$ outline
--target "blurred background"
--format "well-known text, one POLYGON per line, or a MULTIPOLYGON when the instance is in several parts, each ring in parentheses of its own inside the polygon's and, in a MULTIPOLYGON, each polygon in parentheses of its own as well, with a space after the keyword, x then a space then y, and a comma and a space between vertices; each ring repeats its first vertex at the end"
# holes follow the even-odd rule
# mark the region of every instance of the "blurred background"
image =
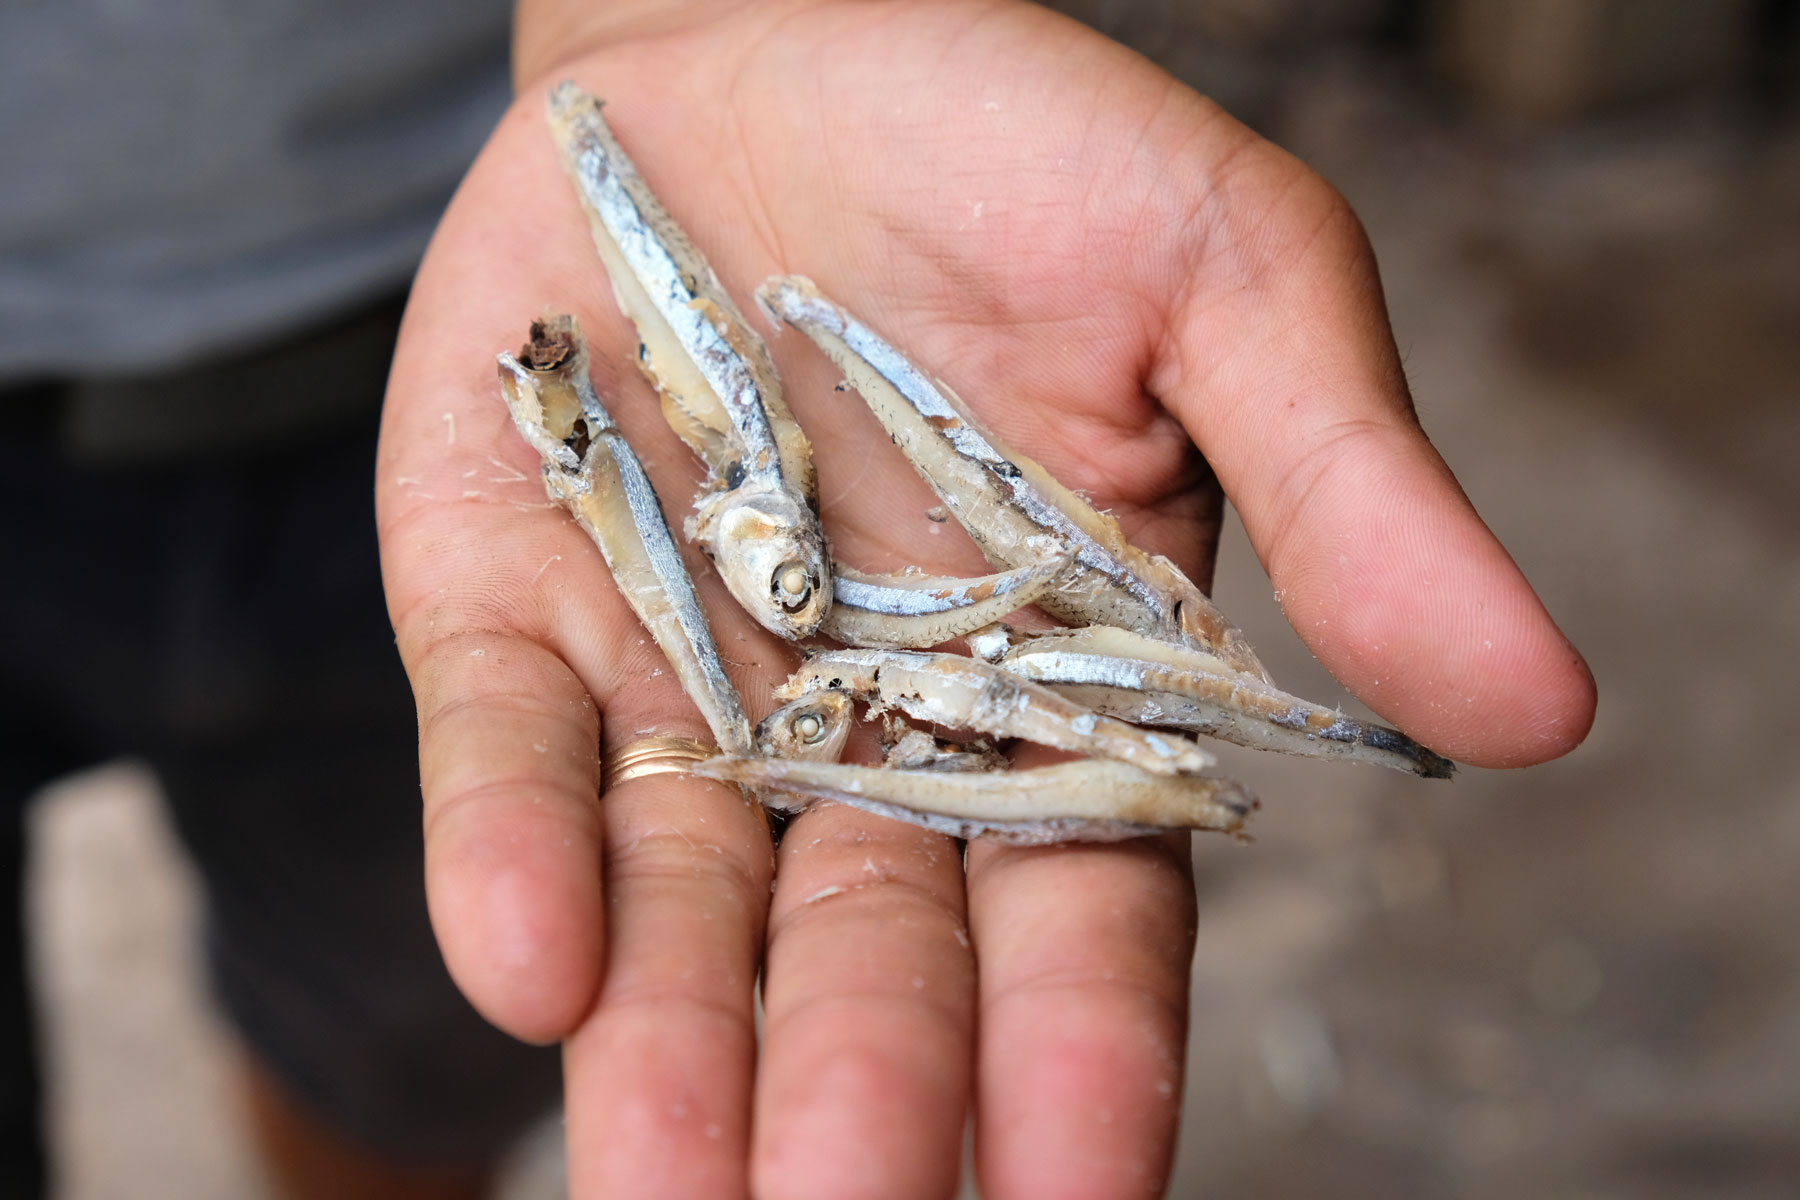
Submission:
MULTIPOLYGON (((1184 1137, 1171 1194, 1179 1197, 1790 1198, 1800 1194, 1800 471, 1800 10, 1797 0, 1084 0, 1059 7, 1147 54, 1324 173, 1348 196, 1369 228, 1422 423, 1599 677, 1600 717, 1586 745, 1562 762, 1522 772, 1465 771, 1449 786, 1262 756, 1246 766, 1265 799, 1253 846, 1197 842, 1201 907, 1184 1137)), ((230 1101, 225 1032, 206 1002, 194 932, 195 894, 145 774, 127 765, 64 782, 34 807, 31 903, 55 1142, 67 1197, 242 1198, 263 1194, 230 1101)), ((1279 680, 1301 695, 1348 700, 1287 629, 1240 529, 1228 528, 1216 591, 1279 680)), ((506 1193, 515 1200, 561 1194, 555 1123, 520 1150, 506 1193)))

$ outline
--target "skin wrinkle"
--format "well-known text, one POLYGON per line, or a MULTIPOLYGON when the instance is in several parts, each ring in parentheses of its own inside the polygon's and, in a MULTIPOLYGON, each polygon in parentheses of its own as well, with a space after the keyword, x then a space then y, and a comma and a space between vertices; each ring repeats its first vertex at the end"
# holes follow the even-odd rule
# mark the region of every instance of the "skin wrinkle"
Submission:
MULTIPOLYGON (((471 648, 483 651, 482 658, 492 651, 498 660, 509 665, 517 665, 522 661, 507 655, 508 648, 516 647, 526 656, 523 661, 528 663, 536 659, 533 650, 548 653, 536 638, 516 630, 470 626, 428 638, 417 648, 421 669, 417 673, 429 682, 434 674, 448 672, 449 664, 471 656, 471 648)), ((555 664, 562 669, 562 679, 567 682, 578 682, 578 676, 559 658, 555 664)))
MULTIPOLYGON (((751 143, 741 110, 741 96, 745 74, 756 55, 754 49, 741 58, 725 90, 728 114, 736 135, 733 141, 740 170, 747 184, 747 195, 750 223, 755 232, 756 244, 764 253, 764 258, 778 265, 787 263, 789 258, 778 229, 772 218, 773 209, 758 174, 756 162, 749 152, 751 143)), ((767 46, 791 19, 792 14, 785 15, 760 32, 755 39, 757 47, 767 46)))
MULTIPOLYGON (((1347 200, 1337 189, 1317 176, 1295 173, 1278 193, 1278 200, 1286 200, 1289 195, 1299 194, 1321 209, 1314 223, 1297 236, 1291 229, 1283 229, 1281 238, 1285 252, 1263 267, 1269 278, 1298 277, 1306 265, 1317 257, 1327 261, 1351 259, 1355 269, 1336 272, 1339 279, 1347 282, 1360 280, 1364 271, 1374 273, 1375 265, 1364 227, 1347 200)), ((1261 230, 1273 223, 1273 217, 1265 212, 1256 214, 1252 227, 1261 230)), ((1253 244, 1261 239, 1244 238, 1245 244, 1253 244)))
POLYGON ((932 65, 926 81, 928 91, 942 90, 941 79, 947 62, 953 53, 959 49, 964 41, 970 38, 987 22, 987 18, 999 11, 996 5, 969 3, 965 1, 964 11, 967 15, 967 21, 958 29, 946 28, 936 61, 932 65))
POLYGON ((1155 1011, 1170 1023, 1171 1030, 1185 1031, 1188 1020, 1188 998, 1184 981, 1180 995, 1169 995, 1149 973, 1134 979, 1126 972, 1116 971, 1111 979, 1094 974, 1091 966, 1039 972, 1008 984, 991 995, 983 995, 980 1007, 981 1020, 991 1021, 997 1018, 996 1011, 1016 1001, 1051 995, 1091 996, 1118 993, 1136 1000, 1148 1000, 1155 1011))
MULTIPOLYGON (((1190 359, 1190 345, 1211 345, 1210 339, 1183 337, 1183 327, 1201 326, 1205 305, 1195 311, 1202 286, 1223 305, 1237 289, 1255 286, 1281 267, 1276 263, 1240 264, 1237 287, 1207 278, 1216 255, 1223 252, 1243 263, 1246 242, 1225 233, 1234 218, 1230 184, 1237 172, 1240 158, 1255 152, 1259 159, 1245 169, 1259 166, 1272 149, 1250 132, 1237 127, 1238 138, 1195 174, 1205 182, 1185 222, 1205 231, 1185 241, 1194 248, 1165 305, 1149 304, 1161 322, 1156 336, 1147 339, 1147 364, 1139 376, 1150 394, 1164 398, 1199 395, 1214 389, 1215 373, 1229 358, 1222 353, 1208 371, 1197 371, 1190 359), (1173 364, 1175 375, 1167 388, 1157 384, 1155 379, 1173 364)), ((1205 136, 1214 137, 1213 126, 1233 127, 1223 109, 1202 99, 1208 113, 1205 136)), ((1302 166, 1293 187, 1310 183, 1302 166)), ((1190 136, 1196 142, 1202 139, 1202 128, 1195 128, 1190 136)))
MULTIPOLYGON (((630 804, 628 813, 619 813, 623 800, 611 805, 620 820, 608 825, 600 857, 609 881, 620 887, 656 883, 724 882, 740 912, 757 912, 764 907, 774 866, 767 855, 744 853, 768 848, 759 823, 735 789, 728 795, 711 795, 708 801, 725 801, 724 808, 710 811, 722 824, 695 822, 688 832, 662 826, 636 831, 618 828, 651 818, 642 801, 630 804), (742 829, 730 828, 742 816, 742 829)), ((679 818, 693 817, 699 796, 689 795, 681 808, 662 808, 659 812, 679 818)), ((713 784, 714 790, 724 790, 724 784, 713 784)))
MULTIPOLYGON (((1220 105, 1172 80, 1168 80, 1169 107, 1179 104, 1189 113, 1189 120, 1175 123, 1156 169, 1174 190, 1170 201, 1177 210, 1173 227, 1210 231, 1218 227, 1214 207, 1222 180, 1229 177, 1239 156, 1260 142, 1256 135, 1230 117, 1220 105), (1180 197, 1184 179, 1195 194, 1184 202, 1180 197), (1219 141, 1221 133, 1227 136, 1226 146, 1209 150, 1208 143, 1219 141)), ((1199 262, 1184 256, 1172 261, 1166 253, 1167 230, 1145 230, 1146 235, 1161 234, 1162 246, 1155 237, 1146 236, 1147 246, 1142 261, 1155 269, 1179 261, 1181 270, 1173 276, 1184 284, 1197 278, 1199 262)), ((1163 286, 1144 298, 1150 305, 1162 307, 1165 320, 1170 303, 1158 297, 1169 297, 1177 305, 1183 293, 1165 277, 1163 286)), ((1203 257, 1212 239, 1209 232, 1185 232, 1178 242, 1203 257)))
MULTIPOLYGON (((453 477, 450 464, 439 464, 440 477, 420 482, 420 487, 399 487, 400 499, 387 502, 378 516, 377 532, 384 545, 400 537, 416 523, 429 523, 428 518, 438 517, 447 508, 466 507, 470 499, 460 496, 463 480, 453 477)), ((536 460, 517 467, 536 485, 532 500, 536 501, 543 493, 536 460)))
MULTIPOLYGON (((1254 134, 1230 121, 1223 111, 1207 102, 1208 127, 1222 126, 1239 134, 1233 143, 1191 173, 1198 189, 1181 220, 1183 229, 1196 230, 1178 241, 1184 252, 1176 261, 1181 267, 1173 280, 1165 283, 1167 299, 1159 304, 1151 293, 1150 309, 1160 320, 1159 336, 1146 339, 1150 375, 1166 363, 1180 363, 1187 352, 1186 340, 1180 335, 1185 315, 1197 304, 1197 289, 1226 293, 1237 290, 1221 281, 1207 279, 1209 264, 1230 250, 1217 246, 1227 222, 1227 183, 1239 158, 1259 145, 1254 134)), ((1169 395, 1163 388, 1150 387, 1152 394, 1169 395)), ((1177 383, 1185 382, 1185 372, 1177 375, 1177 383)), ((1194 141, 1200 141, 1200 132, 1195 130, 1194 141)))
MULTIPOLYGON (((1104 195, 1101 191, 1101 171, 1090 171, 1083 174, 1080 204, 1081 224, 1083 228, 1106 224, 1103 218, 1111 217, 1112 209, 1104 200, 1104 195)), ((1070 156, 1081 162, 1093 162, 1095 157, 1095 130, 1103 115, 1101 99, 1098 95, 1090 95, 1085 114, 1085 122, 1076 138, 1077 152, 1070 156)))
MULTIPOLYGON (((869 1009, 892 1008, 902 1014, 923 1016, 947 1038, 959 1042, 965 1039, 970 1016, 967 1005, 934 997, 934 988, 915 989, 902 981, 899 986, 870 983, 849 985, 838 982, 828 991, 815 991, 800 1001, 782 1001, 780 1016, 769 1021, 765 1029, 765 1038, 773 1041, 791 1028, 816 1027, 839 1010, 845 1010, 845 1015, 866 1017, 869 1009)), ((975 981, 973 968, 968 971, 971 984, 975 981)))
MULTIPOLYGON (((1196 208, 1206 211, 1197 221, 1207 231, 1195 245, 1196 257, 1188 269, 1183 288, 1174 293, 1166 310, 1175 346, 1173 361, 1181 384, 1195 394, 1214 390, 1212 372, 1192 372, 1187 339, 1179 331, 1201 325, 1204 313, 1213 305, 1239 302, 1239 292, 1252 289, 1267 290, 1267 281, 1289 270, 1279 259, 1299 259, 1299 255, 1284 252, 1276 261, 1269 261, 1258 232, 1271 226, 1287 211, 1287 199, 1293 195, 1331 189, 1301 164, 1240 126, 1238 140, 1202 173, 1211 183, 1197 199, 1196 208), (1234 181, 1246 172, 1261 174, 1272 163, 1283 165, 1285 177, 1271 195, 1242 196, 1234 181)), ((1213 369, 1223 365, 1230 356, 1220 355, 1213 369)), ((1192 339, 1197 347, 1213 344, 1205 339, 1192 339)))
MULTIPOLYGON (((721 853, 697 852, 696 838, 670 830, 652 830, 623 839, 608 833, 602 852, 603 875, 615 887, 667 882, 724 882, 743 912, 763 908, 762 894, 767 892, 768 867, 740 858, 731 849, 721 846, 721 853)), ((735 794, 728 798, 732 804, 741 806, 744 802, 735 794)))
POLYGON ((1076 464, 1087 464, 1087 472, 1078 472, 1061 465, 1046 468, 1052 476, 1077 493, 1090 493, 1121 477, 1115 461, 1127 467, 1128 487, 1107 488, 1113 494, 1105 509, 1113 513, 1146 511, 1191 501, 1193 493, 1209 482, 1210 472, 1198 470, 1192 464, 1201 457, 1176 419, 1158 409, 1150 421, 1137 424, 1143 445, 1125 444, 1125 423, 1111 418, 1107 412, 1069 414, 1065 424, 1076 432, 1065 443, 1084 448, 1076 464))
POLYGON ((1309 503, 1310 497, 1335 475, 1346 470, 1364 470, 1370 462, 1385 459, 1394 431, 1388 421, 1362 417, 1343 418, 1322 430, 1319 438, 1306 447, 1297 463, 1285 474, 1265 510, 1281 514, 1276 522, 1259 521, 1256 540, 1278 590, 1281 586, 1278 576, 1285 575, 1296 528, 1316 523, 1321 517, 1309 503), (1347 446, 1368 445, 1372 451, 1367 457, 1346 453, 1347 446))
POLYGON ((686 1028, 685 1020, 697 1015, 708 1023, 724 1029, 728 1035, 754 1040, 755 1027, 747 1005, 716 999, 706 993, 683 990, 680 986, 651 982, 622 985, 615 982, 609 969, 595 999, 594 1010, 581 1020, 584 1025, 601 1008, 606 1009, 611 1018, 622 1019, 642 1013, 651 1025, 686 1028))
MULTIPOLYGON (((906 1082, 915 1086, 922 1082, 931 1090, 936 1079, 920 1079, 917 1068, 926 1060, 906 1047, 841 1044, 847 1039, 833 1038, 828 1043, 830 1053, 822 1056, 825 1060, 818 1073, 837 1087, 821 1089, 827 1097, 842 1096, 846 1091, 881 1094, 891 1102, 893 1090, 891 1068, 895 1059, 900 1059, 909 1073, 906 1082), (842 1087, 848 1075, 862 1086, 848 1088, 842 1087)), ((907 1005, 893 1005, 905 1015, 924 1011, 907 1005)), ((829 1022, 830 1016, 813 1015, 815 1023, 829 1022)), ((952 1035, 958 1043, 965 1040, 961 1035, 952 1035)), ((816 1095, 813 1104, 804 1106, 817 1108, 816 1095)), ((883 1129, 878 1132, 885 1135, 890 1131, 883 1129)), ((794 1130, 783 1130, 791 1136, 794 1130)))
POLYGON ((555 787, 534 787, 516 791, 496 804, 493 794, 498 788, 476 788, 438 807, 422 824, 429 835, 462 833, 494 824, 493 816, 504 813, 510 825, 519 825, 535 835, 551 830, 553 837, 515 837, 502 842, 486 836, 433 842, 461 847, 461 857, 504 862, 544 850, 559 854, 597 844, 601 822, 598 804, 587 793, 565 793, 566 804, 538 802, 557 799, 555 787), (578 842, 569 838, 570 831, 584 835, 578 842))
MULTIPOLYGON (((448 636, 474 636, 503 637, 515 642, 528 642, 555 655, 548 644, 558 637, 558 598, 554 590, 535 595, 527 582, 516 578, 508 585, 504 573, 493 569, 494 564, 471 580, 463 572, 452 575, 463 584, 459 593, 423 591, 389 610, 399 641, 409 649, 416 640, 420 645, 419 654, 429 654, 448 636), (499 585, 487 596, 480 594, 480 580, 500 576, 499 585), (455 626, 447 631, 435 628, 441 623, 455 626), (514 614, 510 622, 499 619, 502 614, 514 614)), ((564 561, 582 562, 582 558, 565 557, 564 561)))
POLYGON ((801 900, 777 916, 772 914, 769 925, 769 940, 773 943, 787 933, 803 932, 810 923, 827 920, 838 921, 849 915, 863 916, 862 909, 894 904, 886 898, 897 894, 931 916, 944 918, 953 928, 965 928, 965 921, 957 907, 925 885, 893 876, 870 876, 859 866, 854 869, 844 868, 841 882, 830 881, 837 872, 822 874, 812 892, 836 887, 842 890, 818 901, 801 900))
MULTIPOLYGON (((539 458, 518 453, 509 439, 495 436, 497 455, 448 455, 431 463, 428 474, 396 484, 395 498, 387 502, 378 517, 377 533, 384 538, 395 532, 394 522, 409 518, 415 513, 432 511, 478 498, 462 495, 472 482, 488 496, 504 497, 506 492, 535 501, 543 497, 539 458), (494 477, 495 469, 508 470, 513 477, 494 477), (478 472, 473 478, 464 473, 472 467, 478 472)), ((505 425, 496 421, 490 429, 465 429, 463 434, 472 442, 505 432, 505 425)), ((473 408, 473 396, 464 402, 473 408)), ((485 412, 485 405, 473 411, 485 412)), ((517 447, 527 450, 521 440, 517 447)))
MULTIPOLYGON (((422 756, 442 745, 452 744, 443 741, 448 732, 454 732, 459 718, 472 715, 482 722, 475 732, 486 733, 500 722, 522 726, 535 718, 539 722, 534 728, 543 731, 531 740, 547 747, 560 742, 559 732, 574 734, 569 743, 580 747, 598 761, 602 736, 600 712, 586 692, 576 684, 557 706, 545 703, 540 694, 533 694, 521 705, 506 699, 497 704, 481 699, 455 700, 436 704, 434 691, 426 691, 427 702, 420 702, 420 746, 422 756)), ((427 771, 432 774, 427 757, 427 771)))
MULTIPOLYGON (((943 296, 951 298, 954 307, 974 313, 989 314, 991 319, 1000 319, 1011 308, 996 264, 976 260, 961 249, 963 238, 952 229, 945 229, 928 217, 907 215, 903 211, 882 217, 883 232, 897 253, 906 251, 916 262, 912 271, 923 269, 941 283, 935 290, 943 296)), ((882 320, 881 312, 872 312, 873 319, 882 320)))
MULTIPOLYGON (((845 159, 839 150, 837 138, 833 135, 833 123, 822 119, 816 121, 815 131, 825 156, 826 168, 824 175, 831 192, 833 210, 842 211, 847 207, 844 183, 845 159)), ((822 114, 829 111, 826 82, 823 70, 815 70, 813 76, 814 88, 812 113, 822 114)), ((779 265, 785 270, 793 265, 783 256, 779 265)))
MULTIPOLYGON (((431 588, 419 588, 408 594, 387 593, 389 618, 403 647, 409 647, 417 628, 423 644, 414 652, 425 655, 446 638, 478 634, 540 644, 551 638, 556 621, 553 614, 554 592, 544 596, 526 580, 515 577, 503 594, 514 600, 503 610, 509 619, 495 622, 490 604, 489 621, 480 621, 479 606, 467 606, 431 588), (430 628, 433 618, 456 614, 458 629, 438 634, 430 628)), ((598 551, 584 535, 580 539, 589 549, 580 550, 573 538, 580 531, 570 519, 567 530, 561 530, 556 542, 567 561, 581 562, 589 552, 598 557, 598 551)), ((483 564, 482 578, 499 576, 504 580, 512 560, 502 559, 483 564)), ((403 531, 411 522, 411 512, 393 521, 387 544, 404 537, 403 531)), ((460 585, 459 597, 468 594, 467 574, 460 569, 447 571, 444 576, 460 585)), ((417 518, 431 528, 442 514, 420 512, 417 518)))
MULTIPOLYGON (((1182 86, 1170 77, 1159 91, 1157 99, 1144 115, 1134 138, 1120 157, 1132 175, 1141 170, 1153 177, 1161 177, 1171 156, 1153 145, 1160 121, 1176 100, 1182 86)), ((1165 200, 1163 188, 1141 188, 1135 210, 1122 221, 1121 236, 1127 245, 1142 241, 1147 234, 1160 233, 1166 236, 1166 221, 1160 220, 1152 210, 1161 207, 1165 200)))
POLYGON ((539 692, 486 692, 480 696, 451 700, 421 711, 421 739, 434 735, 450 720, 468 713, 483 713, 499 708, 509 713, 535 716, 551 724, 566 724, 575 729, 598 750, 599 738, 599 723, 597 717, 581 720, 571 717, 566 705, 547 702, 539 692))
MULTIPOLYGON (((431 634, 427 623, 426 643, 415 651, 418 665, 414 668, 414 694, 435 695, 447 677, 455 678, 450 664, 467 671, 469 654, 462 648, 468 638, 485 638, 477 648, 493 649, 496 639, 520 652, 503 660, 512 671, 532 671, 535 679, 546 668, 559 668, 564 673, 553 681, 566 685, 600 710, 605 709, 599 697, 611 695, 616 688, 599 686, 608 680, 589 678, 570 664, 589 657, 570 653, 576 647, 557 643, 567 642, 571 633, 580 634, 580 627, 566 628, 564 621, 552 624, 552 645, 538 640, 538 633, 519 635, 470 627, 441 635, 431 634), (454 638, 456 654, 448 648, 454 638)), ((622 661, 634 658, 632 650, 617 644, 621 639, 614 639, 616 653, 608 655, 603 668, 610 674, 618 671, 622 661)), ((403 655, 411 640, 407 635, 413 623, 403 627, 396 623, 403 655)), ((650 643, 651 660, 666 670, 666 662, 650 643)), ((692 711, 682 696, 683 704, 673 710, 677 715, 692 711)))
MULTIPOLYGON (((597 787, 594 793, 536 776, 509 776, 458 789, 454 794, 426 805, 422 823, 423 835, 428 838, 448 822, 461 819, 464 813, 499 798, 505 800, 520 797, 517 802, 507 805, 522 815, 542 814, 548 821, 587 825, 588 821, 570 821, 575 817, 585 817, 597 814, 599 806, 597 787), (566 803, 560 807, 552 803, 535 803, 545 799, 553 801, 560 799, 566 803)), ((599 823, 593 822, 593 827, 597 832, 599 823)))
MULTIPOLYGON (((1245 198, 1241 204, 1227 192, 1230 205, 1225 218, 1234 226, 1231 236, 1221 240, 1252 258, 1255 265, 1245 271, 1246 280, 1267 289, 1272 280, 1289 280, 1312 272, 1307 269, 1316 261, 1336 262, 1340 256, 1328 253, 1338 242, 1319 248, 1330 231, 1341 227, 1360 235, 1361 227, 1343 196, 1327 182, 1275 148, 1265 147, 1271 158, 1288 168, 1266 193, 1245 198), (1294 215, 1314 208, 1320 210, 1310 225, 1295 221, 1294 215), (1300 232, 1289 230, 1296 223, 1300 232)), ((1340 286, 1351 278, 1340 271, 1336 281, 1340 286)))
POLYGON ((829 496, 821 491, 821 511, 829 511, 836 508, 838 504, 859 494, 863 481, 870 471, 873 460, 872 456, 865 456, 860 460, 857 473, 837 487, 829 496))

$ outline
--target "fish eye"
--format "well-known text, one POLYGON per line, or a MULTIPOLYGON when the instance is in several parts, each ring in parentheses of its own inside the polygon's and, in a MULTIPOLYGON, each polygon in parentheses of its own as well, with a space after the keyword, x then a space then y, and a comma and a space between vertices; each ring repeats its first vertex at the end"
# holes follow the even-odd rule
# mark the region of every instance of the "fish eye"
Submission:
POLYGON ((819 716, 813 713, 807 713, 797 719, 794 726, 795 733, 803 741, 807 743, 813 743, 819 740, 824 733, 825 729, 824 723, 819 716))
POLYGON ((773 577, 775 595, 780 604, 790 611, 798 610, 809 601, 812 591, 811 579, 803 564, 790 561, 778 567, 773 577))

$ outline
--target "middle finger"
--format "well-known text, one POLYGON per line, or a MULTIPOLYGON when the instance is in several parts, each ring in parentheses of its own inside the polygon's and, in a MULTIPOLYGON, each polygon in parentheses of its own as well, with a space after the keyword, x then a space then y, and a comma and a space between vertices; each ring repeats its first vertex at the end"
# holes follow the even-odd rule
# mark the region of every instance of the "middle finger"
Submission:
POLYGON ((784 837, 771 914, 765 981, 765 1056, 758 1083, 752 1173, 756 1195, 774 1197, 924 1198, 953 1195, 957 1187, 974 1041, 975 966, 967 933, 960 846, 942 835, 835 805, 816 805, 794 821, 784 837))
MULTIPOLYGON (((605 972, 595 1009, 564 1046, 571 1195, 586 1196, 716 1197, 745 1195, 755 1043, 753 992, 774 864, 763 815, 732 787, 680 775, 658 775, 628 780, 602 796, 607 935, 605 972)), ((643 728, 678 736, 707 737, 692 709, 657 720, 615 710, 607 714, 607 752, 614 755, 643 728)))

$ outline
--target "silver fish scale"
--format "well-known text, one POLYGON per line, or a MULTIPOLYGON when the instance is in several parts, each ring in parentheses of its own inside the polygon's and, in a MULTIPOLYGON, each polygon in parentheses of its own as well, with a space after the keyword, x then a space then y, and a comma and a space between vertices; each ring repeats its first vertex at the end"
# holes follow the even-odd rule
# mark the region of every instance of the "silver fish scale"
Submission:
MULTIPOLYGON (((850 607, 896 615, 925 615, 949 611, 965 606, 969 600, 967 587, 952 589, 942 594, 873 585, 850 579, 840 574, 833 578, 833 601, 850 607)), ((1002 595, 1017 588, 997 588, 995 594, 1002 595)))
POLYGON ((732 753, 751 753, 754 746, 752 730, 737 693, 726 674, 707 621, 656 494, 640 462, 597 395, 584 370, 572 380, 585 415, 602 426, 589 436, 605 445, 619 473, 623 493, 646 554, 663 587, 676 619, 692 646, 728 727, 712 730, 722 748, 732 753))
POLYGON ((578 155, 578 183, 639 280, 643 281, 655 307, 683 345, 696 348, 695 364, 725 407, 746 446, 746 472, 767 474, 781 480, 780 458, 756 382, 738 354, 719 333, 704 312, 692 305, 697 295, 621 179, 627 165, 613 163, 613 155, 593 130, 584 127, 580 134, 587 143, 578 155))
MULTIPOLYGON (((1044 499, 1011 462, 969 423, 967 415, 956 410, 931 379, 865 325, 832 306, 804 298, 795 308, 842 338, 848 347, 897 388, 921 415, 958 422, 957 427, 941 432, 961 456, 984 467, 1006 487, 1019 511, 1041 528, 1049 529, 1075 548, 1075 562, 1115 580, 1158 617, 1168 617, 1156 593, 1115 557, 1051 503, 1044 499)), ((954 508, 961 508, 951 497, 943 497, 954 508)))

